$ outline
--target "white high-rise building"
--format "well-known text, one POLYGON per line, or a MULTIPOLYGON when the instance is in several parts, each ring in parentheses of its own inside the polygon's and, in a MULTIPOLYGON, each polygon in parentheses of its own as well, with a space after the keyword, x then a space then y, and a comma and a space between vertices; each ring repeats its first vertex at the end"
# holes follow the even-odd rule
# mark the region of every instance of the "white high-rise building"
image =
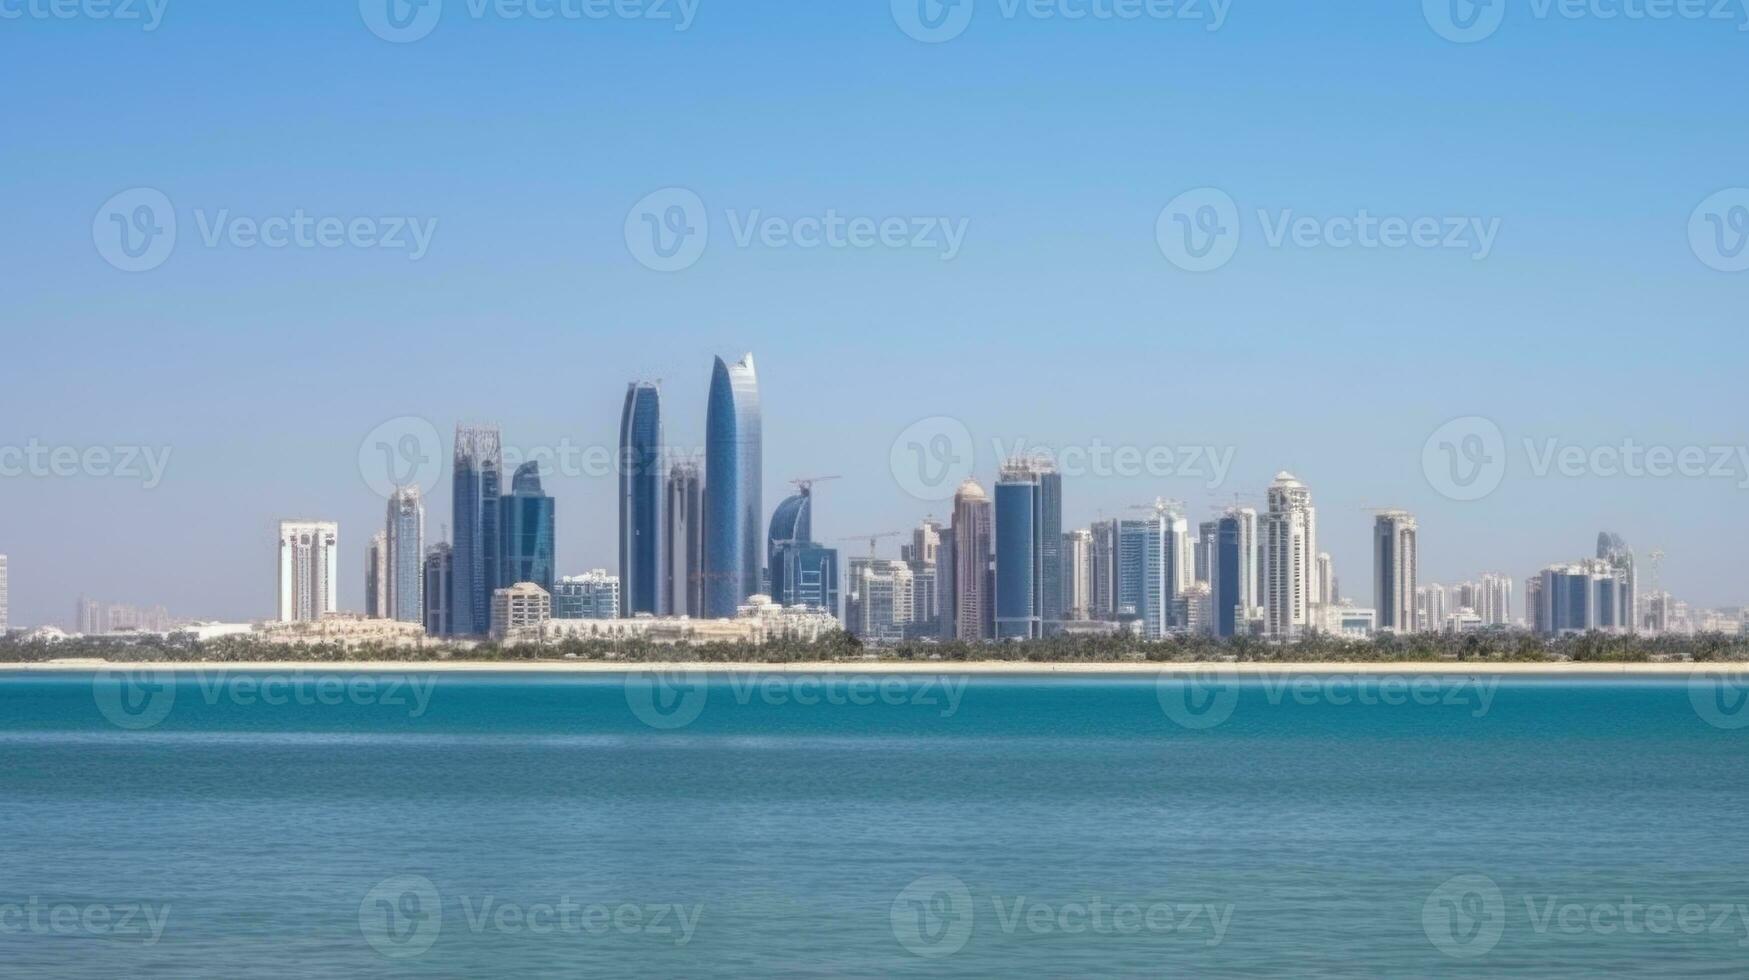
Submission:
MULTIPOLYGON (((1406 633, 1415 631, 1418 564, 1418 523, 1407 511, 1389 510, 1376 515, 1373 539, 1374 571, 1374 601, 1378 631, 1406 633)), ((1442 616, 1437 622, 1443 627, 1444 620, 1442 616)))
POLYGON ((4 636, 9 629, 9 594, 8 571, 8 560, 6 555, 0 554, 0 636, 4 636))
POLYGON ((338 550, 338 524, 333 522, 301 521, 282 521, 280 525, 278 579, 279 592, 278 619, 283 622, 317 620, 337 610, 338 550))
POLYGON ((1085 528, 1064 533, 1065 588, 1064 605, 1067 619, 1071 621, 1084 621, 1092 619, 1092 532, 1085 528))
POLYGON ((863 557, 849 558, 844 626, 849 633, 867 642, 895 642, 902 640, 914 614, 913 597, 913 572, 906 561, 863 557))
POLYGON ((1312 608, 1316 604, 1317 590, 1315 557, 1317 553, 1316 514, 1308 488, 1290 473, 1283 472, 1278 474, 1268 493, 1268 510, 1262 517, 1265 629, 1267 637, 1279 640, 1297 640, 1315 625, 1312 608))
POLYGON ((1420 632, 1439 632, 1443 630, 1447 617, 1447 591, 1443 585, 1431 584, 1417 588, 1415 595, 1415 629, 1420 632))
POLYGON ((387 597, 379 616, 404 622, 421 623, 424 617, 424 580, 423 569, 425 513, 418 486, 398 489, 389 499, 387 511, 386 547, 384 567, 386 586, 382 594, 387 597))
POLYGON ((1339 599, 1339 591, 1332 556, 1327 552, 1320 552, 1317 557, 1317 567, 1316 574, 1318 585, 1318 604, 1326 606, 1335 605, 1339 599))
POLYGON ((1481 607, 1476 609, 1484 626, 1507 626, 1513 623, 1512 611, 1514 580, 1510 576, 1488 573, 1481 576, 1480 589, 1481 607))

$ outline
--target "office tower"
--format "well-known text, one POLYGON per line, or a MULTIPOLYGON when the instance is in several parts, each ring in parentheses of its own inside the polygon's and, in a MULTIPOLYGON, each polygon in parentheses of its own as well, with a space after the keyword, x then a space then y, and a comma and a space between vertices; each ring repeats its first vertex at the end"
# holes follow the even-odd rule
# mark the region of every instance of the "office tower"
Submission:
POLYGON ((516 632, 540 626, 552 618, 552 602, 550 593, 533 583, 521 582, 514 585, 494 590, 491 614, 491 638, 502 642, 516 632))
POLYGON ((937 627, 935 636, 949 641, 958 637, 956 536, 951 524, 940 537, 936 550, 936 595, 937 627))
POLYGON ((453 583, 453 549, 448 542, 440 542, 427 549, 424 561, 423 618, 427 635, 433 637, 453 635, 454 631, 452 619, 454 606, 453 583))
POLYGON ((1040 638, 1042 634, 1042 515, 1040 471, 1029 462, 1015 460, 1004 465, 995 486, 995 637, 999 640, 1040 638))
POLYGON ((1481 576, 1480 589, 1481 605, 1476 610, 1481 617, 1484 626, 1506 626, 1512 623, 1512 608, 1514 580, 1508 576, 1489 573, 1481 576))
POLYGON ((1226 638, 1247 634, 1251 615, 1251 599, 1254 583, 1255 547, 1247 532, 1254 526, 1254 522, 1247 522, 1237 509, 1229 509, 1217 523, 1217 535, 1211 563, 1211 599, 1213 632, 1217 637, 1226 638))
POLYGON ((1213 554, 1217 545, 1219 520, 1200 522, 1198 529, 1194 569, 1194 581, 1212 585, 1213 554))
POLYGON ((1527 578, 1525 591, 1526 623, 1533 632, 1540 634, 1546 633, 1541 600, 1542 578, 1540 574, 1527 578))
POLYGON ((1640 619, 1640 601, 1637 572, 1634 554, 1620 535, 1609 532, 1601 532, 1598 538, 1596 554, 1597 559, 1606 562, 1614 572, 1620 593, 1616 598, 1622 613, 1615 618, 1618 626, 1628 632, 1635 632, 1640 619))
POLYGON ((1631 562, 1621 563, 1613 556, 1607 559, 1587 559, 1575 563, 1551 565, 1542 571, 1537 589, 1536 629, 1545 635, 1556 636, 1594 631, 1625 633, 1635 630, 1632 602, 1635 588, 1631 562))
POLYGON ((839 615, 838 551, 810 541, 786 541, 778 546, 771 559, 770 574, 773 600, 784 607, 802 606, 827 612, 835 617, 839 615))
POLYGON ((662 565, 665 555, 663 510, 665 502, 663 433, 660 412, 660 393, 656 384, 648 382, 629 383, 622 410, 619 450, 619 566, 621 583, 621 615, 630 617, 639 613, 659 614, 670 607, 663 591, 668 582, 662 565))
POLYGON ((1171 614, 1170 603, 1172 596, 1167 587, 1167 567, 1169 563, 1165 514, 1146 520, 1125 520, 1118 522, 1117 615, 1120 621, 1133 619, 1138 625, 1137 632, 1141 639, 1157 640, 1165 635, 1171 614))
POLYGON ((1071 621, 1085 621, 1092 618, 1092 532, 1086 528, 1067 532, 1063 535, 1064 597, 1065 617, 1071 621))
POLYGON ((8 560, 6 555, 0 555, 0 636, 4 636, 10 628, 9 611, 9 579, 8 560))
POLYGON ((1263 558, 1266 589, 1263 597, 1265 630, 1269 638, 1287 641, 1297 640, 1313 626, 1312 608, 1316 598, 1316 515, 1308 488, 1290 473, 1283 472, 1278 474, 1268 493, 1268 509, 1262 520, 1263 558))
POLYGON ((667 555, 664 572, 666 580, 662 593, 667 601, 662 612, 675 616, 700 616, 703 610, 703 538, 702 483, 698 466, 691 462, 676 462, 670 470, 665 493, 663 541, 667 555))
POLYGON ((595 569, 584 575, 563 577, 557 582, 552 597, 554 619, 573 619, 610 620, 618 618, 622 606, 620 577, 610 574, 604 569, 595 569))
POLYGON ((720 357, 716 358, 707 407, 704 544, 704 612, 710 618, 733 618, 742 603, 761 587, 763 554, 760 541, 762 465, 761 411, 753 355, 748 354, 731 366, 720 357))
POLYGON ((1038 515, 1036 532, 1039 556, 1039 609, 1043 636, 1061 632, 1061 623, 1065 618, 1064 595, 1066 571, 1063 550, 1062 511, 1062 475, 1047 461, 1041 461, 1034 465, 1038 472, 1038 515))
POLYGON ((386 599, 380 616, 402 622, 419 623, 424 622, 424 529, 425 513, 419 486, 399 488, 389 497, 387 512, 386 551, 386 599))
MULTIPOLYGON (((770 519, 766 548, 766 560, 768 569, 774 567, 778 548, 783 544, 811 542, 811 485, 804 481, 799 483, 797 492, 781 501, 770 519)), ((777 578, 773 571, 772 580, 777 578)))
POLYGON ((954 626, 957 639, 976 642, 994 637, 994 580, 993 545, 994 521, 993 506, 989 496, 975 480, 967 479, 957 490, 954 502, 953 536, 954 578, 954 626))
MULTIPOLYGON (((1381 631, 1411 633, 1416 628, 1415 603, 1418 586, 1418 523, 1410 513, 1400 510, 1388 510, 1376 514, 1373 539, 1374 577, 1374 600, 1377 628, 1381 631)), ((1442 616, 1437 622, 1443 627, 1442 616)))
POLYGON ((1443 631, 1448 613, 1448 592, 1441 584, 1432 584, 1416 588, 1414 627, 1417 632, 1439 632, 1443 631))
POLYGON ((912 618, 907 634, 918 637, 937 636, 941 633, 938 571, 943 527, 935 520, 927 520, 913 530, 911 543, 901 547, 901 560, 906 562, 912 573, 912 618))
POLYGON ((555 580, 556 520, 554 499, 544 494, 538 463, 532 461, 521 464, 513 476, 511 493, 500 498, 498 528, 500 555, 497 565, 503 578, 510 583, 532 583, 550 595, 555 580))
POLYGON ((453 560, 451 636, 485 636, 489 630, 492 595, 497 583, 495 572, 499 547, 497 527, 502 479, 501 436, 497 426, 457 426, 452 480, 453 560))
POLYGON ((365 613, 368 618, 386 618, 389 571, 387 533, 378 531, 374 534, 367 549, 365 589, 365 613))
POLYGON ((317 620, 337 610, 338 551, 337 544, 338 531, 336 522, 282 521, 280 525, 278 564, 278 619, 283 622, 317 620))
POLYGON ((896 642, 903 639, 913 618, 913 585, 910 567, 905 561, 854 556, 848 561, 848 583, 844 619, 846 630, 864 642, 879 643, 896 642))
POLYGON ((1160 514, 1163 551, 1163 602, 1166 613, 1165 622, 1168 630, 1182 630, 1186 626, 1177 619, 1178 607, 1174 601, 1194 584, 1194 559, 1195 541, 1190 535, 1187 521, 1183 514, 1175 510, 1169 510, 1160 514))
POLYGON ((1118 521, 1097 521, 1091 526, 1089 551, 1090 597, 1089 619, 1114 622, 1117 618, 1118 546, 1118 521))
POLYGON ((1316 560, 1317 604, 1327 606, 1336 604, 1338 600, 1338 589, 1332 556, 1327 552, 1319 552, 1316 560))

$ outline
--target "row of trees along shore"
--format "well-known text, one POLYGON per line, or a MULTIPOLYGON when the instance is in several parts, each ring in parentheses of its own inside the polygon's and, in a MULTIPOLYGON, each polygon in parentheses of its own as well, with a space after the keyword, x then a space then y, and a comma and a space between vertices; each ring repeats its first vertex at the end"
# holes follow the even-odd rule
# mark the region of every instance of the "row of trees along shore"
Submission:
POLYGON ((916 641, 871 648, 838 631, 814 641, 778 640, 762 644, 721 643, 670 645, 638 640, 572 640, 546 645, 456 644, 431 640, 422 645, 312 643, 292 645, 243 636, 220 637, 203 643, 173 642, 156 636, 26 639, 20 634, 0 641, 0 664, 76 659, 117 662, 313 662, 523 662, 573 660, 628 663, 679 662, 725 663, 890 662, 1134 663, 1139 664, 1207 662, 1282 663, 1409 662, 1540 663, 1576 662, 1749 661, 1749 636, 1721 634, 1690 636, 1633 636, 1597 633, 1549 639, 1522 632, 1503 631, 1466 634, 1386 634, 1363 640, 1318 634, 1289 644, 1245 637, 1223 640, 1198 635, 1143 642, 1124 636, 1069 636, 996 644, 916 641))

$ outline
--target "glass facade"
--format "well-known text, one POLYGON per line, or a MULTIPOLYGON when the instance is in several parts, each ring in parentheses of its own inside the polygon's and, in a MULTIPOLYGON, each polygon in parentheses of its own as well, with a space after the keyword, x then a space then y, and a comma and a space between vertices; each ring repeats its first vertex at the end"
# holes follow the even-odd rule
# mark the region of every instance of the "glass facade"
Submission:
POLYGON ((774 584, 778 579, 776 568, 776 555, 781 546, 788 543, 807 543, 812 541, 811 526, 811 491, 805 489, 783 500, 774 511, 770 524, 767 542, 767 558, 774 584))
POLYGON ((402 622, 419 623, 424 621, 423 581, 424 577, 424 510, 418 486, 399 489, 391 497, 388 504, 386 536, 386 595, 381 615, 402 622))
POLYGON ((998 640, 1035 638, 1041 635, 1039 580, 1039 507, 1040 487, 1035 476, 1028 474, 1005 475, 995 486, 995 633, 998 640))
POLYGON ((622 615, 659 614, 668 607, 663 595, 667 583, 662 566, 664 555, 662 514, 665 501, 663 445, 659 389, 650 382, 634 382, 628 387, 621 418, 619 482, 619 551, 622 615))
POLYGON ((553 498, 544 495, 537 464, 531 461, 519 467, 513 479, 512 494, 500 498, 499 515, 501 549, 499 564, 505 579, 500 588, 523 583, 533 583, 549 594, 553 591, 555 575, 555 511, 553 498))
POLYGON ((761 416, 753 357, 749 353, 733 366, 717 357, 707 405, 703 590, 705 617, 734 618, 740 605, 760 588, 764 550, 760 548, 762 460, 761 416))
POLYGON ((1062 477, 1060 473, 1047 471, 1039 474, 1038 524, 1036 538, 1039 555, 1039 585, 1041 625, 1045 634, 1058 632, 1062 621, 1067 618, 1065 596, 1068 575, 1062 527, 1062 477))
POLYGON ((805 541, 784 543, 777 546, 772 558, 771 573, 775 601, 784 606, 806 606, 839 616, 840 591, 838 577, 838 553, 836 549, 805 541))
POLYGON ((498 544, 497 531, 502 462, 500 433, 496 427, 457 426, 452 483, 453 567, 453 603, 450 636, 485 636, 489 631, 492 592, 495 588, 498 544))

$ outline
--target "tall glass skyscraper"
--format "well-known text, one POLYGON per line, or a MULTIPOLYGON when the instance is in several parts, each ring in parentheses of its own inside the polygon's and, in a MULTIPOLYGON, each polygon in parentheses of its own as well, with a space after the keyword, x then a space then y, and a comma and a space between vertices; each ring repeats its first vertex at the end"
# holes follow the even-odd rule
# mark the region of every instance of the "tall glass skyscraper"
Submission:
POLYGON ((995 529, 995 632, 997 640, 1037 638, 1042 635, 1041 600, 1041 486, 1038 472, 1024 462, 1011 462, 1003 467, 995 487, 994 503, 995 529))
POLYGON ((757 591, 762 577, 761 519, 762 446, 761 419, 756 373, 752 354, 747 354, 735 365, 716 358, 707 407, 705 498, 704 615, 714 618, 733 618, 743 601, 757 591))
POLYGON ((555 571, 555 514, 554 499, 544 494, 537 463, 530 461, 519 466, 512 480, 512 493, 501 498, 499 526, 501 547, 498 565, 502 575, 498 588, 532 582, 550 595, 554 587, 555 571))
POLYGON ((667 584, 663 569, 664 457, 659 388, 651 382, 631 382, 623 406, 620 430, 619 510, 620 613, 627 617, 641 613, 660 614, 668 607, 663 592, 667 584))
POLYGON ((453 572, 453 554, 451 545, 446 542, 440 542, 429 549, 425 557, 424 574, 424 619, 427 635, 433 637, 451 635, 454 631, 452 622, 453 604, 452 586, 453 572))
POLYGON ((380 611, 382 617, 410 623, 421 623, 424 619, 423 587, 424 583, 424 527, 425 513, 418 485, 397 489, 389 499, 387 511, 386 540, 386 599, 380 611))
POLYGON ((1062 475, 1053 468, 1041 466, 1039 472, 1038 526, 1037 535, 1039 554, 1041 627, 1044 636, 1059 632, 1061 622, 1067 618, 1065 597, 1067 573, 1062 526, 1062 475))
POLYGON ((1135 617, 1140 638, 1159 639, 1165 635, 1171 598, 1167 589, 1167 556, 1165 522, 1159 517, 1148 520, 1123 520, 1118 523, 1118 542, 1116 598, 1119 618, 1135 617))
POLYGON ((703 608, 703 589, 702 483, 698 466, 694 462, 683 461, 674 463, 669 475, 666 490, 664 543, 667 551, 665 574, 667 580, 664 592, 667 601, 663 612, 669 615, 701 616, 703 608))
POLYGON ((496 426, 457 426, 455 439, 452 489, 453 559, 451 636, 484 636, 489 633, 491 596, 498 583, 495 575, 499 549, 497 531, 502 475, 501 434, 496 426))

